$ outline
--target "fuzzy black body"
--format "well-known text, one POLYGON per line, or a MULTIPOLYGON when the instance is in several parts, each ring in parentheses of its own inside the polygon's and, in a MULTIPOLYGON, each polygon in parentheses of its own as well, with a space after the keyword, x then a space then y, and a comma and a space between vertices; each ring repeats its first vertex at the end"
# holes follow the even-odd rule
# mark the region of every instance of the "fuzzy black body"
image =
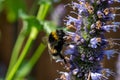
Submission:
POLYGON ((61 59, 65 61, 64 57, 61 53, 63 46, 65 41, 63 37, 65 36, 65 34, 63 30, 57 30, 55 31, 50 33, 49 38, 48 36, 48 40, 49 44, 48 42, 48 47, 50 54, 53 58, 53 59, 60 60, 61 59))

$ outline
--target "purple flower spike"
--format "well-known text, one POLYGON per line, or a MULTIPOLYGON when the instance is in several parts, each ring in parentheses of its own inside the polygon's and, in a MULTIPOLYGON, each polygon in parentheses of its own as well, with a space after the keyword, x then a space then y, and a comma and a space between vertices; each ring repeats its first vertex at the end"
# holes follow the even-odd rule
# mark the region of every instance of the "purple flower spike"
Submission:
MULTIPOLYGON (((67 29, 65 32, 65 36, 63 37, 64 41, 63 47, 60 52, 63 57, 64 61, 66 61, 65 64, 65 68, 67 71, 68 72, 63 72, 62 71, 60 79, 59 77, 58 80, 107 80, 110 75, 112 72, 108 69, 103 68, 101 63, 104 58, 104 55, 107 55, 108 61, 114 53, 118 53, 115 49, 105 50, 109 47, 116 46, 115 44, 109 43, 111 42, 107 39, 106 39, 104 34, 108 32, 112 31, 116 32, 118 30, 116 29, 120 27, 120 22, 116 22, 114 19, 117 17, 115 16, 120 16, 119 14, 112 13, 115 11, 113 10, 119 10, 120 8, 118 7, 111 7, 109 6, 115 2, 120 2, 120 0, 78 0, 77 2, 73 2, 68 6, 72 7, 73 10, 69 12, 76 14, 77 17, 67 16, 65 22, 67 29)), ((57 45, 58 43, 54 44, 57 45)))

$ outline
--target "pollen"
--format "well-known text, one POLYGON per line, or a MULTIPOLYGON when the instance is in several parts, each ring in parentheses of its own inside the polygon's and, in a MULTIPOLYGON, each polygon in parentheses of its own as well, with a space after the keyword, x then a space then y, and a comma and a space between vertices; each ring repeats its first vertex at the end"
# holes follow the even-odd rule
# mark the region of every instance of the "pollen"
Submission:
POLYGON ((109 8, 107 8, 103 11, 105 15, 108 15, 110 13, 109 8))
POLYGON ((76 31, 76 27, 73 25, 68 25, 67 28, 69 30, 76 31))
POLYGON ((96 24, 96 28, 99 29, 101 28, 102 24, 102 22, 101 21, 97 21, 96 24))

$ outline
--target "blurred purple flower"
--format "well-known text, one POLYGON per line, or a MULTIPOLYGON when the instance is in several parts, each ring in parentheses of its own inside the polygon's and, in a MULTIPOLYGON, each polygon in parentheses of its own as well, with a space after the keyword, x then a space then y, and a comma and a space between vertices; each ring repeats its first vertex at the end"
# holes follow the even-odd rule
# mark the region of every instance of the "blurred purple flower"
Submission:
POLYGON ((102 29, 108 32, 110 32, 110 30, 114 30, 112 31, 116 32, 116 29, 119 28, 119 25, 104 25, 106 26, 102 26, 102 29))
POLYGON ((104 52, 103 52, 107 57, 107 59, 110 59, 113 55, 115 53, 119 53, 117 51, 113 50, 104 50, 104 52))
POLYGON ((78 51, 76 46, 74 45, 69 45, 68 48, 64 53, 67 55, 69 54, 70 55, 78 55, 78 51))
POLYGON ((101 78, 103 75, 99 73, 91 73, 91 79, 94 80, 99 80, 100 79, 101 80, 101 78))
POLYGON ((90 47, 95 48, 97 48, 98 42, 102 42, 100 41, 98 41, 97 38, 92 38, 90 41, 90 47))
POLYGON ((52 21, 58 26, 60 26, 62 23, 62 19, 65 14, 65 10, 66 11, 63 4, 61 4, 57 6, 53 12, 51 16, 52 21), (61 14, 61 12, 62 12, 62 13, 61 14))

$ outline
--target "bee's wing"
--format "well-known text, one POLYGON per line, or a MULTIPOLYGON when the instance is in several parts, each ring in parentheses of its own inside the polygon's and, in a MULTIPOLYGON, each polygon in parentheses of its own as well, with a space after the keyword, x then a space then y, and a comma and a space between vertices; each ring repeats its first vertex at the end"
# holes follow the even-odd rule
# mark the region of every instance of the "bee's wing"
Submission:
POLYGON ((46 45, 48 44, 45 43, 48 43, 48 38, 49 37, 45 36, 42 38, 42 42, 46 45))
POLYGON ((51 63, 52 61, 52 54, 50 44, 48 42, 48 51, 50 58, 51 63))

